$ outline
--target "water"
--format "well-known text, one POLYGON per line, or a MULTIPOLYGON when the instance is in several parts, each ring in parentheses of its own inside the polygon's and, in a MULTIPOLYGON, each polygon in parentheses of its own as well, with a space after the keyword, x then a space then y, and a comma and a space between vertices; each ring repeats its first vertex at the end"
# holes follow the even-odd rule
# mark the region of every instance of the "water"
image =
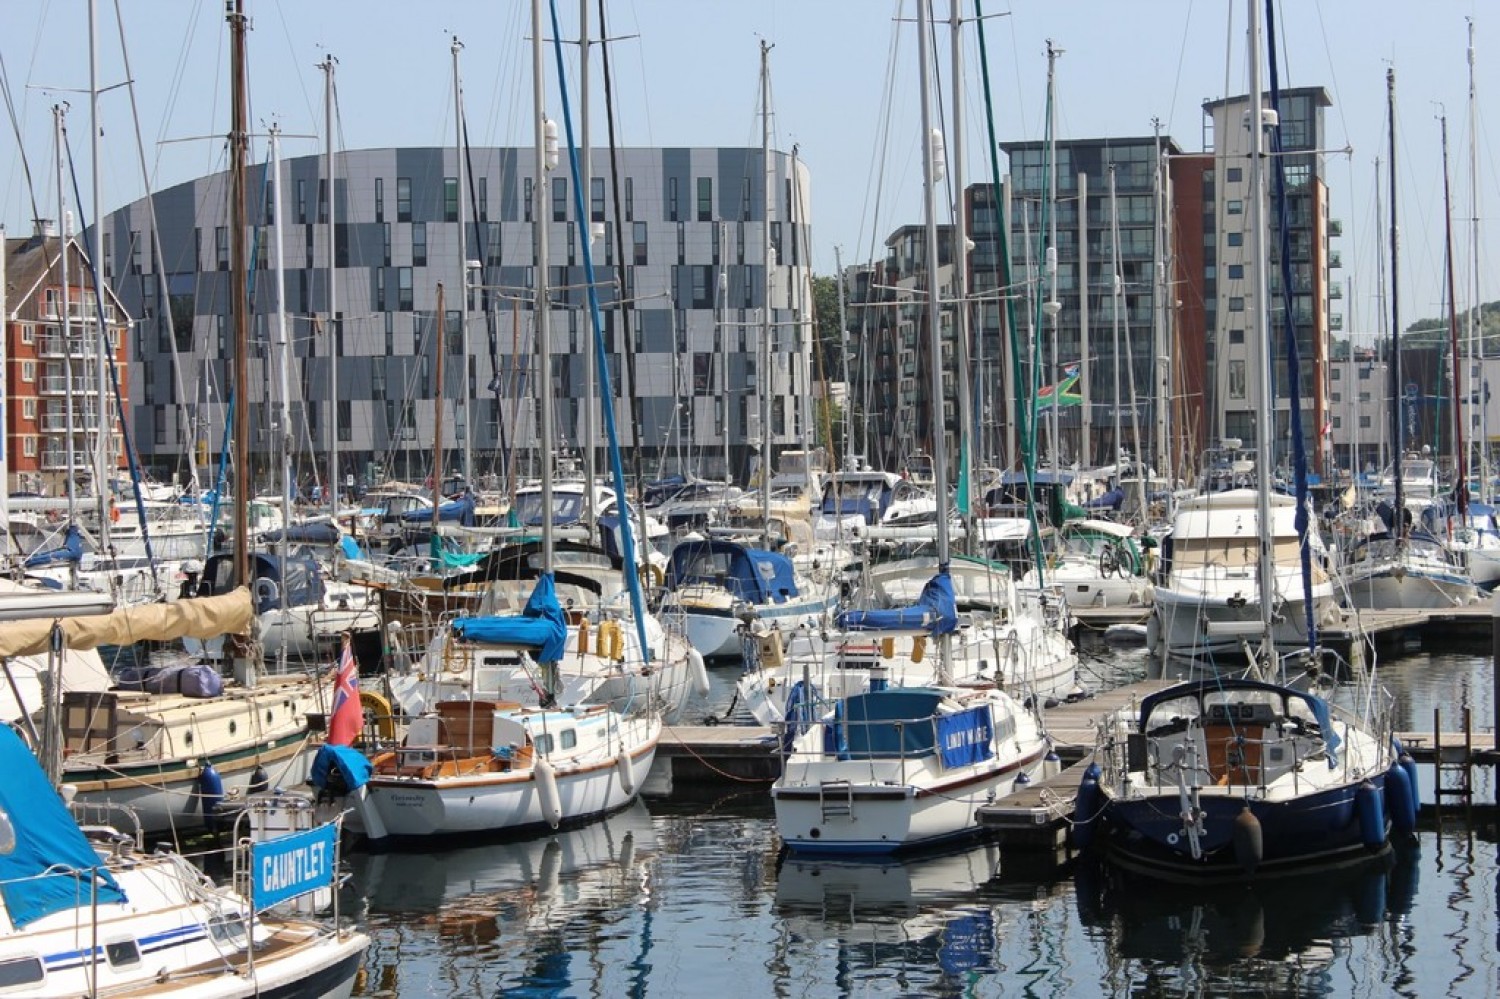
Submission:
MULTIPOLYGON (((641 803, 601 824, 538 842, 472 848, 431 855, 351 855, 345 911, 356 911, 372 938, 357 996, 803 996, 891 995, 1060 996, 1193 995, 1482 996, 1500 993, 1500 847, 1491 810, 1469 824, 1457 810, 1439 826, 1426 822, 1416 845, 1372 866, 1244 887, 1191 890, 1125 878, 1086 863, 1058 874, 1024 854, 1001 854, 992 844, 908 863, 847 863, 780 858, 769 801, 762 788, 739 786, 712 800, 641 803)), ((1487 655, 1415 654, 1380 666, 1384 684, 1398 694, 1406 728, 1430 728, 1434 706, 1453 718, 1468 697, 1479 729, 1490 726, 1492 667, 1487 655)), ((1482 802, 1495 801, 1493 776, 1482 769, 1476 782, 1482 802)), ((1141 662, 1122 656, 1100 668, 1134 672, 1141 662)), ((722 672, 710 699, 722 697, 731 677, 722 672)), ((1424 795, 1431 800, 1431 770, 1423 774, 1424 795)))

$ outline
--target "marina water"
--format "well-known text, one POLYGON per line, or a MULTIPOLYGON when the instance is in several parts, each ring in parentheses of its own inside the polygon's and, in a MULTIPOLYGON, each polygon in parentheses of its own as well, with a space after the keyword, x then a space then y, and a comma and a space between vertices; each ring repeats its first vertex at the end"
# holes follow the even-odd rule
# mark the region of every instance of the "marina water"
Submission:
MULTIPOLYGON (((781 856, 766 786, 726 781, 707 796, 639 804, 601 824, 538 841, 420 854, 352 854, 347 900, 373 938, 356 996, 670 996, 1029 995, 1488 996, 1500 993, 1500 847, 1490 807, 1469 818, 1453 803, 1439 824, 1424 817, 1416 844, 1362 867, 1240 886, 1187 888, 1123 877, 1086 861, 1059 872, 1027 853, 1004 853, 992 844, 902 863, 807 860, 781 856)), ((1379 665, 1383 684, 1396 696, 1402 729, 1430 731, 1436 707, 1451 732, 1467 703, 1480 730, 1493 723, 1492 662, 1488 654, 1412 652, 1379 665)), ((1145 673, 1143 655, 1100 650, 1089 665, 1105 682, 1145 673)), ((1495 802, 1494 773, 1483 767, 1475 772, 1476 804, 1495 802)), ((705 712, 727 700, 734 673, 719 669, 705 712)), ((1431 802, 1434 773, 1422 768, 1423 798, 1431 802)))

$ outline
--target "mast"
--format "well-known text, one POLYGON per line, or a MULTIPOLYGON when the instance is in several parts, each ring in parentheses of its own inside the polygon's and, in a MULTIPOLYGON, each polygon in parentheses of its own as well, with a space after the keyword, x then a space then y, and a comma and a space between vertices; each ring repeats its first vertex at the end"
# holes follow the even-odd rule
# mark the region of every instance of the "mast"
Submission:
POLYGON ((438 390, 434 394, 434 450, 432 470, 433 484, 433 505, 430 523, 431 533, 431 544, 435 545, 438 541, 442 495, 442 463, 443 445, 442 432, 444 363, 445 347, 444 310, 445 304, 443 283, 437 284, 436 315, 434 324, 435 336, 435 373, 438 390))
POLYGON ((320 66, 325 74, 325 170, 327 181, 327 204, 326 233, 328 249, 327 267, 328 295, 328 319, 330 387, 328 420, 329 460, 329 496, 330 514, 334 523, 338 523, 338 498, 340 487, 340 470, 337 423, 339 394, 338 375, 338 359, 341 332, 336 307, 336 210, 334 160, 334 68, 336 61, 330 54, 320 66))
POLYGON ((1475 78, 1474 19, 1468 18, 1468 124, 1470 136, 1468 166, 1471 201, 1470 233, 1473 288, 1472 303, 1468 318, 1468 333, 1471 355, 1478 364, 1481 382, 1470 390, 1478 400, 1479 416, 1478 466, 1481 499, 1487 503, 1490 499, 1488 404, 1488 380, 1484 373, 1484 332, 1481 313, 1482 309, 1479 225, 1480 218, 1477 156, 1477 102, 1475 78))
POLYGON ((762 520, 762 546, 770 549, 770 482, 772 463, 771 400, 774 384, 771 374, 772 355, 771 346, 771 307, 773 252, 771 233, 772 208, 775 202, 774 179, 770 157, 770 126, 768 54, 772 46, 762 39, 761 53, 762 156, 764 193, 763 254, 764 267, 762 284, 763 300, 760 345, 761 362, 756 384, 760 397, 760 417, 761 457, 759 470, 762 520))
MULTIPOLYGON (((282 225, 283 192, 279 154, 279 127, 273 124, 270 130, 270 156, 272 175, 274 251, 278 366, 278 383, 280 398, 280 410, 278 422, 283 507, 285 517, 279 545, 279 556, 284 567, 289 554, 289 533, 294 487, 292 462, 293 444, 289 365, 290 348, 289 344, 284 273, 284 245, 282 225)), ((278 587, 282 610, 287 610, 287 587, 278 587)), ((283 642, 282 657, 286 657, 286 648, 283 642)))
MULTIPOLYGON (((1168 208, 1163 172, 1165 168, 1161 140, 1161 119, 1153 118, 1155 161, 1153 175, 1153 274, 1155 281, 1153 319, 1156 350, 1152 373, 1154 385, 1154 408, 1156 432, 1155 461, 1161 473, 1170 477, 1176 464, 1171 455, 1171 421, 1173 413, 1171 342, 1168 327, 1170 283, 1167 278, 1165 233, 1168 208)), ((1136 457, 1149 467, 1141 453, 1136 457)))
POLYGON ((718 306, 718 337, 720 372, 720 382, 719 391, 722 409, 721 438, 723 450, 724 472, 726 483, 732 483, 734 479, 731 467, 729 421, 730 409, 728 390, 729 381, 727 307, 728 289, 728 225, 721 221, 719 225, 720 233, 721 260, 717 280, 718 306))
MULTIPOLYGON (((461 465, 464 483, 473 488, 472 461, 472 394, 469 390, 469 367, 471 363, 469 336, 469 295, 468 288, 469 266, 467 251, 467 167, 461 79, 459 68, 459 54, 464 46, 455 34, 451 45, 455 110, 455 143, 457 166, 457 188, 458 254, 459 272, 461 349, 464 369, 460 384, 463 436, 461 448, 461 465)), ((437 394, 441 397, 445 385, 440 378, 437 384, 437 394)), ((445 328, 445 320, 439 312, 445 328)))
POLYGON ((76 459, 74 381, 71 312, 71 293, 67 252, 69 237, 67 218, 64 162, 65 158, 65 116, 69 107, 64 103, 53 106, 57 166, 59 277, 61 288, 62 332, 64 359, 66 420, 65 425, 65 447, 67 459, 65 481, 68 515, 70 522, 77 517, 75 476, 72 469, 76 459))
POLYGON ((1257 518, 1260 526, 1258 563, 1259 607, 1262 631, 1262 662, 1274 662, 1273 611, 1275 585, 1270 502, 1275 421, 1272 352, 1270 337, 1266 239, 1265 138, 1260 40, 1261 21, 1257 0, 1246 0, 1249 11, 1250 111, 1251 132, 1249 200, 1252 246, 1255 333, 1251 353, 1259 369, 1256 373, 1257 407, 1259 414, 1256 423, 1257 518))
MULTIPOLYGON (((957 400, 959 423, 958 513, 966 519, 972 514, 974 501, 973 452, 975 447, 973 406, 970 389, 972 378, 969 343, 967 276, 969 238, 964 200, 963 147, 963 110, 961 29, 963 0, 951 0, 950 14, 951 70, 953 91, 952 108, 951 165, 953 198, 953 245, 952 258, 955 307, 954 316, 954 353, 957 376, 957 400)), ((938 489, 947 489, 946 481, 937 480, 938 489)), ((965 531, 965 539, 973 539, 973 531, 965 531)), ((942 136, 936 135, 933 141, 940 141, 942 136)))
MULTIPOLYGON (((579 0, 580 120, 578 157, 579 165, 579 201, 584 207, 584 215, 577 220, 576 231, 580 240, 588 242, 591 250, 595 235, 593 226, 590 131, 590 55, 589 0, 579 0)), ((580 434, 582 466, 586 487, 584 491, 584 517, 590 538, 595 537, 598 512, 595 505, 594 484, 597 476, 596 445, 598 437, 599 376, 594 349, 584 349, 583 353, 583 397, 580 412, 582 423, 580 434)), ((678 383, 674 378, 674 392, 678 383)))
POLYGON ((1117 466, 1123 450, 1122 429, 1120 413, 1121 384, 1120 379, 1121 356, 1120 349, 1120 311, 1122 306, 1123 288, 1120 267, 1120 241, 1116 194, 1116 167, 1112 162, 1108 167, 1108 196, 1111 230, 1111 325, 1113 360, 1114 460, 1117 466))
POLYGON ((1050 280, 1049 298, 1043 303, 1043 311, 1050 317, 1052 332, 1050 371, 1053 386, 1049 416, 1049 442, 1054 489, 1058 481, 1060 464, 1059 429, 1060 395, 1058 388, 1062 380, 1059 366, 1060 312, 1057 237, 1057 213, 1055 203, 1058 199, 1056 145, 1055 72, 1056 59, 1064 52, 1048 38, 1047 47, 1048 164, 1050 175, 1050 193, 1055 205, 1050 212, 1048 242, 1043 265, 1050 280))
POLYGON ((1447 119, 1445 114, 1440 116, 1443 175, 1445 256, 1445 274, 1448 303, 1452 383, 1452 443, 1457 483, 1455 494, 1456 507, 1461 523, 1466 522, 1468 513, 1468 491, 1463 422, 1464 413, 1462 387, 1462 359, 1458 349, 1458 323, 1455 290, 1456 285, 1453 252, 1451 197, 1448 163, 1447 119))
POLYGON ((227 15, 231 31, 231 129, 228 139, 230 150, 230 301, 233 336, 232 434, 234 445, 233 528, 234 538, 233 561, 235 586, 248 586, 250 582, 248 539, 248 502, 250 498, 248 387, 249 330, 247 292, 247 248, 245 244, 248 215, 248 194, 245 174, 248 149, 248 104, 246 91, 245 38, 248 20, 243 8, 244 0, 232 0, 232 8, 227 15))
POLYGON ((534 314, 538 371, 535 389, 541 397, 539 420, 540 491, 543 514, 542 537, 542 571, 550 575, 554 569, 554 546, 551 526, 554 488, 553 475, 554 430, 552 401, 546 397, 552 387, 550 308, 547 277, 549 260, 548 217, 542 212, 545 205, 544 184, 547 172, 557 159, 557 127, 545 118, 543 43, 541 8, 540 0, 532 0, 533 108, 535 136, 533 199, 534 238, 536 251, 534 314))
POLYGON ((1392 462, 1394 491, 1394 521, 1393 530, 1399 544, 1406 539, 1406 517, 1402 471, 1404 453, 1403 386, 1400 346, 1399 296, 1399 234, 1397 218, 1396 115, 1394 67, 1388 67, 1387 72, 1388 118, 1389 122, 1388 149, 1390 219, 1389 235, 1391 318, 1390 338, 1391 352, 1388 364, 1391 403, 1390 412, 1392 462))
MULTIPOLYGON (((945 574, 949 571, 950 555, 948 492, 948 467, 943 420, 944 405, 940 318, 941 314, 938 292, 938 256, 935 145, 928 140, 933 134, 929 87, 930 58, 928 37, 930 13, 927 0, 918 0, 918 44, 920 76, 921 135, 923 144, 924 218, 926 239, 927 281, 926 310, 928 337, 930 383, 929 388, 933 443, 932 455, 937 507, 936 534, 938 573, 945 574)), ((937 683, 942 686, 950 681, 951 634, 938 635, 939 665, 937 683)))
MULTIPOLYGON (((92 204, 99 249, 91 254, 90 265, 93 287, 96 292, 94 321, 98 335, 95 344, 96 369, 94 418, 95 430, 95 498, 101 552, 111 551, 109 506, 111 498, 112 454, 109 413, 109 371, 107 363, 110 353, 109 332, 105 321, 100 264, 103 242, 101 179, 97 30, 97 2, 89 0, 90 125, 92 204)), ((143 520, 141 526, 144 533, 146 526, 143 520)))

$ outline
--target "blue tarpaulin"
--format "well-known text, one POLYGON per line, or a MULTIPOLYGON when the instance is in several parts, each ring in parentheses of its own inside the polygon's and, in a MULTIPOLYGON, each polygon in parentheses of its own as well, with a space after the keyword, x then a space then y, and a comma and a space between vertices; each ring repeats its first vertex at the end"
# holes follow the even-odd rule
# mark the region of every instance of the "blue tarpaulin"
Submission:
MULTIPOLYGON (((457 499, 442 503, 438 508, 438 518, 440 522, 456 522, 463 526, 474 526, 475 501, 473 495, 467 493, 457 499)), ((424 508, 401 514, 401 521, 405 524, 415 524, 430 523, 432 516, 432 509, 424 508)))
POLYGON ((64 539, 61 546, 34 553, 25 560, 24 567, 29 569, 57 564, 76 563, 80 562, 82 555, 82 537, 80 529, 73 523, 66 528, 64 539))
POLYGON ((94 902, 101 904, 126 903, 125 895, 108 871, 101 869, 99 858, 45 776, 36 758, 11 728, 0 724, 0 771, 7 775, 0 783, 0 809, 13 829, 16 840, 14 850, 0 854, 0 890, 11 925, 22 928, 37 919, 78 906, 86 908, 81 917, 87 921, 87 907, 94 902))
POLYGON ((824 735, 824 750, 844 760, 891 758, 919 758, 929 756, 935 751, 935 734, 932 719, 943 696, 942 692, 921 688, 891 688, 851 696, 836 704, 833 719, 826 724, 824 735))
POLYGON ((565 653, 567 634, 567 620, 557 599, 554 578, 550 572, 539 576, 531 596, 520 616, 491 616, 454 619, 451 632, 457 637, 480 643, 515 644, 538 648, 538 660, 545 662, 559 662, 565 653))
POLYGON ((724 539, 711 538, 683 541, 672 549, 666 580, 667 588, 674 590, 697 584, 721 585, 738 599, 759 605, 782 603, 799 595, 792 562, 786 556, 724 539))
POLYGON ((836 627, 852 631, 907 631, 920 630, 932 635, 950 633, 957 628, 957 608, 951 576, 946 572, 940 572, 929 580, 915 605, 902 608, 843 611, 836 616, 836 627))
POLYGON ((362 753, 350 746, 323 744, 315 757, 309 775, 309 782, 321 790, 327 787, 330 776, 335 770, 339 773, 347 790, 352 791, 364 785, 369 779, 373 771, 371 763, 362 753))

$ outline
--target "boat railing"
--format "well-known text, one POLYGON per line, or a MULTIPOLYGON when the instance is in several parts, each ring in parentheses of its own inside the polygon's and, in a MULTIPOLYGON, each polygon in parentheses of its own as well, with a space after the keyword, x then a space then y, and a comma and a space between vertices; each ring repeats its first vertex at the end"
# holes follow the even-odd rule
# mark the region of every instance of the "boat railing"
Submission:
POLYGON ((89 838, 116 843, 131 842, 138 851, 145 848, 144 830, 138 814, 134 809, 126 805, 110 802, 86 802, 73 798, 67 802, 70 814, 89 838))

